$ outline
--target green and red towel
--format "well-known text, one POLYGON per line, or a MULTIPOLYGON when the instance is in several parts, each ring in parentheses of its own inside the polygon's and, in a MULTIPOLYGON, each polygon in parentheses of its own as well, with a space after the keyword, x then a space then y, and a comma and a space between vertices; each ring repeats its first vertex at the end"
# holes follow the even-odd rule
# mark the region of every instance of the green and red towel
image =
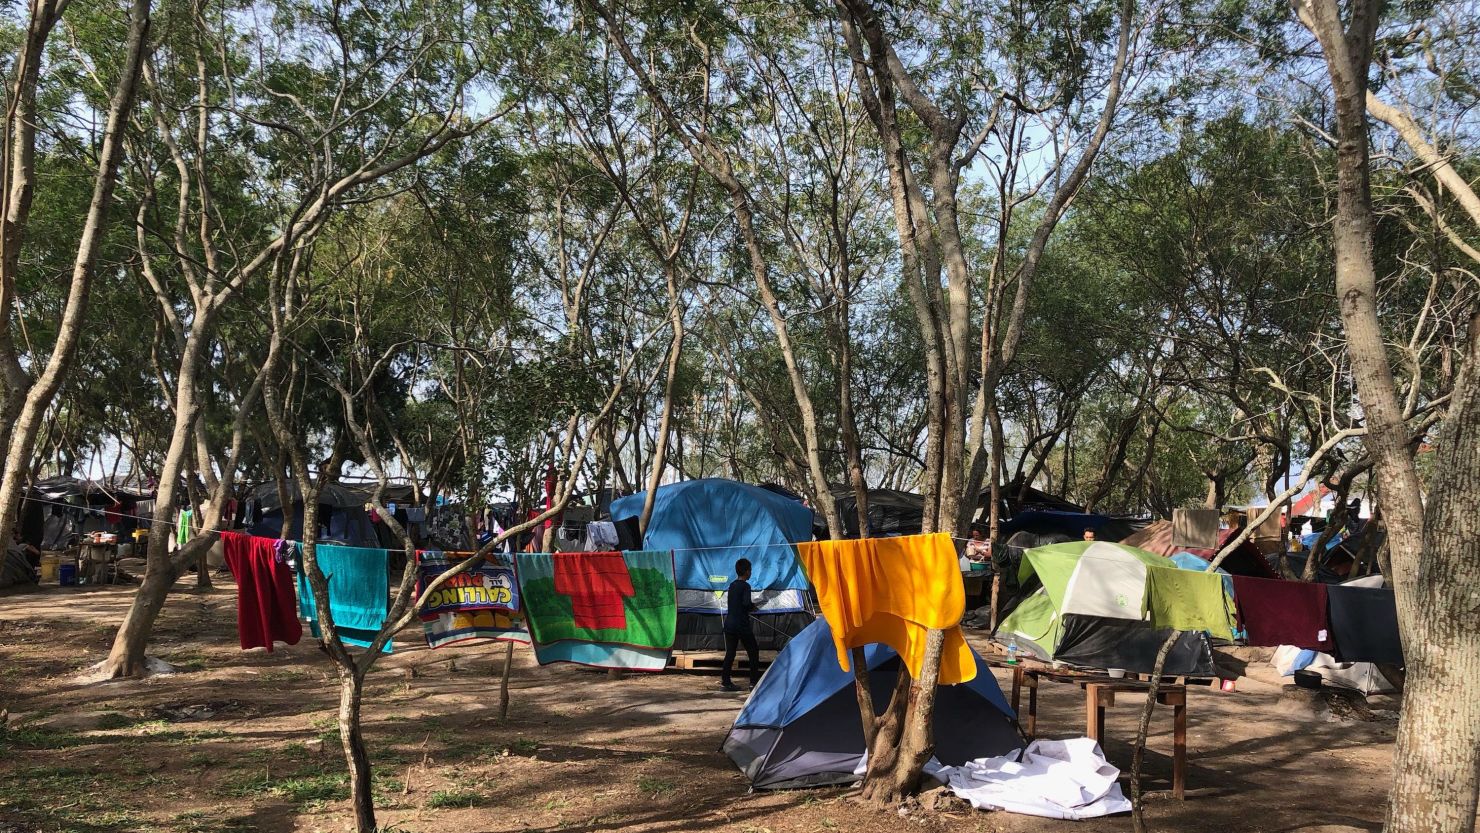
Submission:
POLYGON ((666 666, 676 630, 677 607, 672 553, 667 551, 633 551, 621 553, 521 553, 516 556, 518 580, 528 626, 539 663, 570 662, 608 668, 659 670, 666 666))

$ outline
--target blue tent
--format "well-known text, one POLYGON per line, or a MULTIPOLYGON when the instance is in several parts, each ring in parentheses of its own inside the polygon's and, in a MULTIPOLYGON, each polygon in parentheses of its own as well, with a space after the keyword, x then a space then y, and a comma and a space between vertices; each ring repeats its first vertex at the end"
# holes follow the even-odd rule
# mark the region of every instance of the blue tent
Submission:
MULTIPOLYGON (((809 586, 793 544, 812 539, 812 511, 798 501, 771 490, 726 479, 710 478, 659 486, 642 547, 652 550, 673 550, 679 615, 675 648, 679 650, 723 650, 722 616, 727 602, 725 591, 734 579, 734 563, 742 557, 752 561, 751 586, 759 605, 752 623, 762 650, 778 650, 811 621, 806 597, 809 586)), ((641 514, 646 492, 613 500, 610 510, 614 523, 633 523, 641 514)))
MULTIPOLYGON (((646 550, 676 550, 675 580, 679 588, 723 591, 733 579, 733 563, 740 558, 749 558, 754 566, 750 584, 755 590, 804 589, 808 586, 792 544, 812 539, 812 511, 800 502, 763 488, 718 477, 686 481, 659 487, 643 545, 646 550)), ((612 501, 611 510, 613 522, 640 516, 646 493, 641 492, 612 501)))
MULTIPOLYGON (((790 641, 751 693, 724 742, 723 749, 756 788, 787 788, 850 783, 858 779, 853 773, 864 755, 865 747, 851 673, 840 668, 829 625, 820 618, 790 641)), ((1012 713, 987 664, 977 655, 977 676, 968 683, 938 688, 935 712, 936 757, 949 766, 977 758, 1004 754, 1024 744, 1012 713)), ((898 655, 886 645, 873 644, 865 649, 874 702, 881 713, 887 706, 899 669, 898 655)))

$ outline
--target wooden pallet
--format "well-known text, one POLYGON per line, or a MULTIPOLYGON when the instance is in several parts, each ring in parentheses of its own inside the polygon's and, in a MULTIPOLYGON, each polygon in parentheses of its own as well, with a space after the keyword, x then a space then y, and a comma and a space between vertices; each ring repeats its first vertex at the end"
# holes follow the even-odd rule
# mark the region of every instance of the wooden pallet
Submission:
MULTIPOLYGON (((722 670, 723 660, 723 652, 675 652, 670 659, 670 667, 676 670, 697 673, 719 674, 722 670)), ((738 677, 748 677, 749 671, 748 662, 742 651, 735 659, 733 673, 738 677)), ((763 657, 757 662, 762 671, 769 667, 771 661, 763 657)))

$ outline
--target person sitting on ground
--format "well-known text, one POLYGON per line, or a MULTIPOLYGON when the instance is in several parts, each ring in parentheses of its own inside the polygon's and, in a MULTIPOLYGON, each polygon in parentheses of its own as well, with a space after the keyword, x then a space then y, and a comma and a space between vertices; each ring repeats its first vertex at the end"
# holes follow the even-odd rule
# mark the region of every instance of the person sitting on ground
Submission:
POLYGON ((37 579, 36 571, 40 560, 40 553, 37 548, 22 540, 19 528, 12 530, 12 538, 3 557, 0 561, 0 588, 14 585, 36 583, 37 579))
POLYGON ((722 667, 722 678, 721 689, 725 691, 740 691, 739 687, 732 682, 732 670, 738 646, 743 643, 746 650, 752 689, 759 681, 759 647, 751 625, 750 614, 756 608, 748 581, 751 575, 751 561, 741 558, 735 564, 736 578, 729 587, 727 593, 727 610, 723 624, 726 649, 722 667))
POLYGON ((1090 542, 1096 541, 1096 534, 1094 528, 1085 528, 1083 531, 1083 540, 1090 542))

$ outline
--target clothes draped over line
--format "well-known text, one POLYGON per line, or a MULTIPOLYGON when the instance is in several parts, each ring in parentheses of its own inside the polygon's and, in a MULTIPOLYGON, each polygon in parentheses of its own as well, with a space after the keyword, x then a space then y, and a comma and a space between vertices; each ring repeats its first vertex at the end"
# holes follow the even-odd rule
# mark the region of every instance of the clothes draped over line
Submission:
POLYGON ((271 653, 275 641, 290 645, 297 644, 302 637, 302 626, 298 618, 292 573, 285 550, 292 546, 289 542, 224 531, 221 535, 224 559, 236 582, 238 598, 238 626, 241 649, 262 647, 271 653))
MULTIPOLYGON (((388 555, 387 550, 323 544, 316 544, 315 559, 328 584, 330 611, 340 639, 347 644, 359 647, 369 647, 385 622, 388 611, 388 555)), ((313 635, 317 638, 321 636, 315 601, 307 576, 308 566, 303 557, 303 545, 298 543, 299 583, 299 614, 309 621, 313 635)), ((392 642, 388 639, 381 650, 386 653, 392 652, 392 642)))
POLYGON ((1404 662, 1398 627, 1395 597, 1391 588, 1374 588, 1334 585, 1327 588, 1332 637, 1335 643, 1335 657, 1342 662, 1369 662, 1400 665, 1404 662))
POLYGON ((1222 577, 1215 573, 1194 571, 1171 566, 1150 568, 1146 575, 1146 605, 1152 627, 1188 631, 1205 631, 1213 636, 1227 640, 1233 640, 1232 603, 1225 591, 1222 577))
POLYGON ((951 537, 943 533, 879 539, 833 540, 797 544, 797 551, 816 590, 821 611, 831 627, 839 662, 844 671, 851 668, 849 649, 882 642, 896 650, 913 678, 918 679, 922 670, 927 631, 937 629, 946 632, 938 679, 941 685, 967 682, 976 676, 976 664, 959 626, 964 610, 964 590, 951 537))
POLYGON ((1329 654, 1334 648, 1328 621, 1328 588, 1324 583, 1269 579, 1241 576, 1234 576, 1235 599, 1242 625, 1247 632, 1247 645, 1273 648, 1285 644, 1329 654))
POLYGON ((433 649, 480 639, 529 643, 529 638, 521 617, 517 583, 511 566, 485 559, 477 566, 443 583, 437 591, 429 595, 425 591, 438 576, 476 554, 421 550, 417 552, 419 615, 427 645, 433 649))
POLYGON ((677 611, 673 559, 671 551, 520 553, 515 555, 519 589, 537 661, 542 665, 557 662, 570 662, 598 667, 658 671, 666 667, 676 633, 677 611))

